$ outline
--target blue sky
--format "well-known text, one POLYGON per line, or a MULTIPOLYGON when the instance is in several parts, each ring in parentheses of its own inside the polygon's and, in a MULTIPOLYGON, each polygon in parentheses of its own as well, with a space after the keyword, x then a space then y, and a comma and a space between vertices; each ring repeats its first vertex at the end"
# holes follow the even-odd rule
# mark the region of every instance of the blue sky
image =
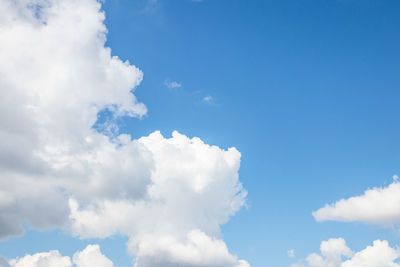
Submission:
MULTIPOLYGON (((144 79, 135 91, 136 98, 147 106, 148 112, 142 119, 124 117, 116 119, 121 133, 128 133, 136 139, 158 130, 167 138, 175 130, 190 137, 198 136, 206 143, 226 149, 233 146, 241 152, 240 180, 248 193, 246 205, 222 227, 222 236, 231 253, 249 262, 253 267, 272 266, 287 266, 307 257, 312 252, 319 252, 320 241, 342 237, 353 250, 359 251, 377 239, 388 240, 392 246, 400 245, 398 230, 393 226, 385 226, 362 222, 347 223, 331 221, 317 223, 311 213, 340 199, 360 195, 368 188, 389 186, 392 182, 392 175, 400 174, 399 109, 400 64, 399 1, 345 0, 264 1, 224 0, 206 0, 199 2, 184 0, 108 0, 103 3, 108 31, 106 45, 112 48, 112 54, 135 65, 144 72, 144 79), (289 258, 286 252, 292 248, 295 252, 295 258, 289 258), (176 81, 180 86, 169 88, 165 84, 176 81)), ((116 236, 104 239, 81 240, 73 237, 63 228, 43 232, 26 227, 27 233, 20 237, 11 237, 0 243, 0 255, 10 259, 20 256, 55 249, 68 256, 94 242, 101 245, 102 252, 118 267, 131 266, 131 257, 125 251, 126 237, 116 236)))

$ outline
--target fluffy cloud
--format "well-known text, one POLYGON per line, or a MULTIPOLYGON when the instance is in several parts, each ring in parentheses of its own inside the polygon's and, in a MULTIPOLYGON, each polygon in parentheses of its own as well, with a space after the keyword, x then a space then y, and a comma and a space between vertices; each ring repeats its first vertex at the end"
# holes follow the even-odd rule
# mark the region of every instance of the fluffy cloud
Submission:
POLYGON ((342 265, 342 267, 399 267, 400 264, 393 262, 400 257, 400 250, 396 249, 390 247, 387 241, 375 240, 372 246, 369 246, 365 249, 357 253, 349 260, 345 261, 342 265))
POLYGON ((230 255, 224 242, 220 240, 211 238, 199 230, 195 230, 188 233, 183 242, 179 240, 174 236, 162 236, 162 237, 151 235, 146 236, 140 243, 138 252, 139 260, 137 261, 135 266, 148 266, 171 267, 175 266, 196 267, 204 266, 223 267, 229 266, 236 267, 249 267, 250 265, 245 261, 236 259, 237 257, 230 255))
POLYGON ((128 250, 139 257, 138 262, 141 262, 140 256, 146 257, 142 266, 166 266, 167 262, 187 262, 187 256, 192 254, 193 266, 214 266, 212 262, 225 262, 222 266, 236 266, 237 259, 229 254, 224 243, 220 240, 211 238, 208 236, 220 236, 219 226, 224 223, 244 204, 245 192, 238 181, 238 171, 240 159, 240 153, 234 148, 225 151, 215 146, 209 146, 197 138, 191 139, 175 131, 170 139, 164 138, 158 131, 147 137, 143 137, 138 140, 153 156, 154 168, 150 176, 151 182, 148 187, 146 197, 137 201, 132 201, 128 199, 108 200, 99 199, 81 209, 75 199, 70 200, 72 228, 73 232, 81 237, 106 237, 119 232, 130 237, 128 250), (209 253, 209 247, 217 248, 218 253, 209 253), (150 257, 155 259, 146 259, 150 257))
POLYGON ((375 188, 367 190, 362 195, 339 200, 335 203, 326 206, 312 213, 314 217, 317 221, 324 221, 329 220, 350 222, 357 221, 387 225, 391 225, 400 222, 400 206, 397 204, 400 203, 400 184, 396 179, 393 183, 386 187, 382 188, 375 188))
POLYGON ((77 266, 78 267, 94 267, 92 266, 101 267, 113 267, 113 265, 112 261, 107 258, 106 256, 101 253, 100 248, 98 245, 89 245, 82 251, 75 253, 73 257, 73 261, 77 266))
POLYGON ((1 7, 0 34, 2 38, 0 45, 0 86, 2 94, 0 101, 0 173, 0 237, 22 233, 21 221, 27 221, 32 226, 39 229, 61 225, 68 219, 68 203, 64 197, 66 187, 74 188, 74 194, 81 196, 103 196, 121 193, 111 180, 113 176, 126 177, 136 175, 134 180, 121 179, 120 188, 141 192, 146 185, 146 173, 134 166, 145 166, 148 160, 133 143, 121 150, 105 136, 95 132, 92 128, 97 119, 97 113, 107 108, 113 111, 115 115, 143 116, 146 112, 145 106, 137 102, 131 91, 142 80, 142 73, 136 68, 112 56, 109 48, 104 47, 106 29, 103 24, 104 14, 100 11, 100 4, 95 1, 76 1, 12 0, 0 2, 1 7), (123 162, 131 160, 129 165, 123 162))
POLYGON ((374 244, 354 254, 346 245, 345 241, 340 238, 336 239, 331 239, 327 241, 323 241, 320 248, 321 254, 312 253, 306 259, 306 265, 300 263, 292 264, 291 267, 302 267, 306 266, 313 267, 399 267, 400 264, 395 262, 400 256, 400 251, 389 246, 388 242, 377 240, 372 243, 374 244))
MULTIPOLYGON (((241 155, 234 147, 227 150, 205 144, 198 138, 189 138, 175 131, 170 139, 163 137, 158 131, 134 141, 129 135, 119 134, 113 119, 120 116, 142 117, 147 111, 145 106, 137 101, 132 92, 142 79, 142 72, 131 64, 111 55, 111 50, 105 46, 106 30, 100 4, 94 0, 0 0, 0 62, 0 89, 2 93, 0 100, 0 218, 0 238, 23 234, 23 222, 36 229, 66 227, 79 237, 105 237, 118 233, 129 236, 128 248, 137 258, 137 267, 168 266, 248 266, 247 262, 238 259, 230 254, 220 235, 220 225, 226 223, 245 203, 246 192, 237 178, 241 155), (100 113, 106 110, 112 114, 112 119, 100 127, 101 131, 93 129, 100 113)), ((69 262, 55 251, 45 254, 35 254, 26 259, 56 266, 68 266, 69 262)), ((95 261, 96 248, 89 247, 84 252, 74 255, 74 262, 83 266, 101 266, 95 261)), ((112 262, 104 261, 105 266, 112 266, 112 262)), ((23 259, 13 262, 18 265, 23 259)))
POLYGON ((13 259, 8 263, 4 262, 5 266, 16 267, 72 267, 74 262, 74 266, 79 267, 113 267, 113 263, 104 255, 102 254, 98 245, 89 245, 82 251, 76 252, 73 257, 73 263, 71 262, 71 258, 67 256, 63 256, 56 250, 48 252, 37 253, 33 255, 27 255, 21 258, 13 259))
POLYGON ((330 239, 327 241, 323 241, 320 246, 321 255, 316 254, 312 254, 307 257, 307 261, 311 267, 332 267, 341 266, 342 256, 350 257, 352 255, 352 251, 347 247, 344 239, 339 238, 337 239, 330 239))
POLYGON ((33 255, 27 255, 19 259, 12 260, 10 261, 10 265, 14 267, 51 267, 55 266, 60 267, 72 267, 71 259, 67 256, 62 256, 58 251, 54 250, 54 251, 38 253, 33 255))

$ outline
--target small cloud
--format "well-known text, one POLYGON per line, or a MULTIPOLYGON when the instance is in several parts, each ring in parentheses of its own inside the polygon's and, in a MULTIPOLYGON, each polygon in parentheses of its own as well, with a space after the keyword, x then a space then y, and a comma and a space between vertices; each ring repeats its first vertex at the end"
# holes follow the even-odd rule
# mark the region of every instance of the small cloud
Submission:
POLYGON ((168 78, 164 83, 166 87, 171 88, 178 88, 182 87, 182 84, 176 81, 170 81, 168 78))
POLYGON ((213 99, 212 96, 208 95, 204 97, 203 97, 202 101, 204 102, 211 103, 213 99))
POLYGON ((399 176, 397 175, 393 175, 393 178, 394 182, 398 182, 399 180, 399 176))
POLYGON ((287 254, 289 258, 294 258, 295 256, 295 251, 292 249, 291 249, 287 251, 287 254))

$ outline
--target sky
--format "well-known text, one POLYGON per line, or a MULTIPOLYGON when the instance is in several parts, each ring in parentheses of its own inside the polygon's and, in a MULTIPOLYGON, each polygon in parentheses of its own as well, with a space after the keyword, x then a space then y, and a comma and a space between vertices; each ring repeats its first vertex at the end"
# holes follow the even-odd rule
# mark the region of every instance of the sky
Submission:
POLYGON ((400 267, 400 182, 400 144, 399 140, 400 64, 400 2, 393 0, 280 0, 104 0, 0 0, 0 223, 0 267, 129 267, 255 267, 276 266, 299 267, 400 267))

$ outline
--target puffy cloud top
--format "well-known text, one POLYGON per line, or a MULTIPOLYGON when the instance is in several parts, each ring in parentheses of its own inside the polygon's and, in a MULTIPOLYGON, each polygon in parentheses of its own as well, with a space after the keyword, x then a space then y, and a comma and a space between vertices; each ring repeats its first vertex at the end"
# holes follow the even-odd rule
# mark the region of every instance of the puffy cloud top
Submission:
POLYGON ((317 221, 325 221, 329 220, 338 221, 357 221, 387 225, 391 225, 400 222, 400 202, 400 182, 395 181, 387 187, 381 188, 375 188, 367 190, 362 195, 348 198, 349 199, 342 199, 333 204, 328 205, 312 213, 314 217, 317 221))
MULTIPOLYGON (((400 267, 400 264, 396 262, 400 256, 400 251, 389 246, 388 242, 379 240, 374 241, 372 246, 370 246, 356 253, 354 253, 347 247, 345 241, 341 238, 336 239, 330 239, 321 243, 321 255, 314 253, 309 255, 306 259, 307 266, 312 267, 400 267)), ((293 267, 305 267, 305 264, 300 263, 290 265, 293 267)))
POLYGON ((6 267, 61 267, 70 267, 74 266, 79 267, 114 267, 113 263, 104 255, 102 254, 98 245, 88 245, 83 251, 79 251, 75 253, 73 257, 73 261, 71 261, 71 258, 67 256, 63 256, 56 250, 48 252, 37 253, 33 255, 27 255, 21 258, 14 259, 9 262, 6 267))
MULTIPOLYGON (((129 135, 119 135, 117 126, 112 121, 105 124, 102 132, 93 129, 100 112, 108 110, 114 118, 120 116, 143 117, 147 111, 145 105, 137 101, 133 92, 144 76, 139 69, 111 54, 111 49, 105 46, 107 30, 104 24, 105 16, 98 1, 92 0, 4 0, 0 2, 0 62, 0 88, 2 95, 0 99, 0 150, 0 238, 23 234, 23 222, 36 229, 66 227, 79 237, 106 237, 119 232, 129 237, 128 250, 137 256, 137 267, 168 266, 206 266, 243 267, 249 264, 230 254, 220 235, 220 225, 225 223, 244 205, 246 194, 239 180, 240 153, 233 147, 227 150, 205 144, 198 138, 190 138, 177 132, 167 139, 158 131, 134 141, 129 135)), ((24 257, 11 263, 17 266, 71 266, 70 259, 59 255, 57 250, 24 257)), ((74 263, 81 267, 89 266, 112 266, 112 262, 100 257, 97 247, 90 247, 74 256, 74 263)))

